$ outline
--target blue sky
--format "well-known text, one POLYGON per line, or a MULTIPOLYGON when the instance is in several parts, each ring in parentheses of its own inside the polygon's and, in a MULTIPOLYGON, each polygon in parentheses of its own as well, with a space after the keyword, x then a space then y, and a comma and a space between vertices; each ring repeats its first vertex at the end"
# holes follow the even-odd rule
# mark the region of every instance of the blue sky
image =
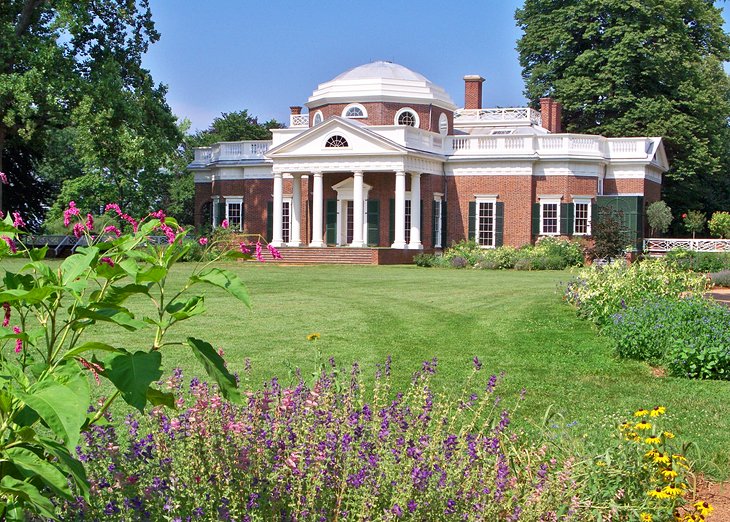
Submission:
POLYGON ((316 86, 353 67, 375 60, 390 60, 415 70, 447 90, 457 105, 463 106, 463 75, 479 74, 486 78, 484 89, 484 106, 521 106, 526 104, 515 45, 520 33, 514 22, 514 12, 522 0, 399 0, 337 1, 267 0, 256 2, 241 0, 151 0, 152 17, 162 37, 144 57, 144 65, 151 70, 154 80, 168 85, 168 101, 177 116, 190 118, 193 129, 204 129, 221 113, 246 109, 262 121, 274 118, 288 124, 289 105, 303 105, 316 86))

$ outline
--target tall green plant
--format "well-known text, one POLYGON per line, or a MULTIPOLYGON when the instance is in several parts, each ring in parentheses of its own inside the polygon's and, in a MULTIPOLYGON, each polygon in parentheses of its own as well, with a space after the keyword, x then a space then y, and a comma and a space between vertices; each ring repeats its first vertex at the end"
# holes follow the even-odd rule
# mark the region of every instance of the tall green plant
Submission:
MULTIPOLYGON (((83 217, 72 202, 64 214, 66 223, 86 244, 58 265, 45 262, 47 248, 27 248, 22 242, 24 222, 17 213, 0 221, 0 258, 25 258, 28 262, 17 272, 5 271, 0 289, 4 317, 0 333, 0 520, 23 520, 27 512, 56 519, 53 496, 71 500, 70 480, 86 498, 89 493, 87 477, 73 453, 82 432, 102 420, 110 405, 119 397, 141 412, 148 404, 174 407, 174 397, 152 385, 161 378, 163 353, 181 346, 191 350, 228 400, 241 401, 236 382, 221 356, 205 340, 189 337, 185 343, 166 340, 169 330, 178 323, 205 312, 204 296, 191 291, 201 283, 222 288, 248 307, 250 298, 243 283, 235 274, 207 263, 196 267, 181 289, 172 291, 165 286, 169 270, 192 246, 183 240, 186 232, 160 211, 137 221, 122 212, 118 205, 108 205, 131 229, 123 235, 115 226, 107 226, 102 233, 95 231, 92 216, 83 217), (94 341, 93 333, 98 328, 121 328, 139 333, 134 346, 118 346, 94 341), (89 373, 98 381, 106 378, 116 390, 94 414, 86 414, 91 404, 89 373), (124 305, 131 296, 150 300, 153 313, 138 317, 124 305), (166 234, 169 244, 157 245, 148 238, 157 230, 166 234)), ((229 257, 244 256, 234 251, 229 257)))

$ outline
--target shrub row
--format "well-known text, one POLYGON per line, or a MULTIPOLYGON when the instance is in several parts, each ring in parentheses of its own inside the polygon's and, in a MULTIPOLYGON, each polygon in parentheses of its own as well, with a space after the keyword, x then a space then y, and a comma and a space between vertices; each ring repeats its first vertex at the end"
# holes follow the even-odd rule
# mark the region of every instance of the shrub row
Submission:
POLYGON ((706 273, 717 272, 725 270, 730 270, 730 252, 699 252, 682 249, 674 249, 666 254, 665 258, 674 267, 684 270, 706 273))

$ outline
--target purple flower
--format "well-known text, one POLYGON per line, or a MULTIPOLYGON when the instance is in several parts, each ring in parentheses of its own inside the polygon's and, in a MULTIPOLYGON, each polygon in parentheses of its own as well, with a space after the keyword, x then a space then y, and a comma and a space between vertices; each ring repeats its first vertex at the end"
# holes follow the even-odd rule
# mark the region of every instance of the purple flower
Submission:
POLYGON ((480 360, 479 360, 477 356, 476 355, 473 359, 473 361, 474 369, 478 371, 482 369, 482 364, 480 360))
POLYGON ((15 228, 19 228, 27 226, 26 225, 18 211, 12 213, 13 219, 13 225, 15 228))

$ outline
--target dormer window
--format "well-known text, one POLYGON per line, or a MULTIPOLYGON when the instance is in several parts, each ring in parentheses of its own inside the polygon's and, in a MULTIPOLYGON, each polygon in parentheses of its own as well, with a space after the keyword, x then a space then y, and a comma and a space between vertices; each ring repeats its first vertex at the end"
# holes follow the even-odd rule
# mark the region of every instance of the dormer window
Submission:
POLYGON ((367 112, 364 106, 357 104, 351 104, 346 107, 343 112, 343 117, 356 119, 363 118, 367 118, 367 112))
POLYGON ((395 120, 396 125, 408 126, 415 127, 419 127, 419 120, 417 114, 411 108, 405 108, 398 111, 396 115, 395 120))
POLYGON ((348 147, 349 145, 347 141, 343 136, 339 135, 333 135, 326 141, 325 148, 339 148, 348 147))
POLYGON ((313 118, 313 126, 315 126, 323 122, 323 113, 320 111, 316 111, 313 118))

